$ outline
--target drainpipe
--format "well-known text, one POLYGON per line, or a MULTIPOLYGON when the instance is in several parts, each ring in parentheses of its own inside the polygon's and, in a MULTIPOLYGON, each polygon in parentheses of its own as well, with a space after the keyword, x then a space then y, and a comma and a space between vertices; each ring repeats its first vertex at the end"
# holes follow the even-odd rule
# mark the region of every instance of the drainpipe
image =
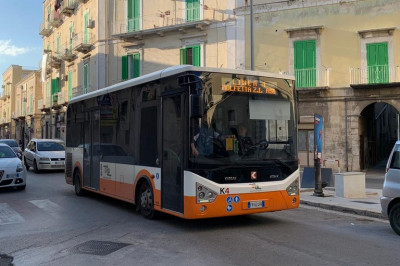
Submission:
POLYGON ((348 168, 348 137, 347 120, 347 115, 348 117, 347 110, 348 106, 347 97, 345 100, 345 155, 346 165, 346 169, 347 173, 349 171, 348 168))

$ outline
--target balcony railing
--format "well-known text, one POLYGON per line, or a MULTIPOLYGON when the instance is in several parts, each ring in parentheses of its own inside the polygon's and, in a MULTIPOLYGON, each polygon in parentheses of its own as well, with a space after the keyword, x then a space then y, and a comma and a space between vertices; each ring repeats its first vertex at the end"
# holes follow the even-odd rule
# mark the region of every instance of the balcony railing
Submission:
POLYGON ((299 88, 308 88, 325 87, 329 87, 330 85, 330 70, 329 68, 319 69, 313 68, 309 68, 311 69, 303 69, 295 70, 296 87, 299 88))
POLYGON ((69 17, 73 14, 76 7, 76 3, 75 0, 63 0, 62 2, 61 11, 60 13, 69 17))
POLYGON ((78 52, 87 53, 93 48, 93 43, 92 45, 93 39, 93 35, 89 33, 85 34, 86 33, 82 32, 75 35, 74 36, 72 42, 72 48, 73 50, 78 52))
POLYGON ((53 10, 50 15, 50 17, 49 22, 51 26, 55 27, 59 27, 62 23, 62 18, 61 14, 57 11, 53 10))
POLYGON ((43 22, 40 24, 39 33, 40 35, 48 37, 48 35, 49 37, 52 31, 51 27, 50 27, 48 22, 43 22))
MULTIPOLYGON (((183 9, 179 9, 175 12, 168 10, 163 12, 159 12, 151 15, 141 16, 136 18, 119 20, 114 21, 113 31, 112 35, 119 35, 128 34, 133 32, 150 30, 167 28, 176 27, 176 29, 182 30, 186 26, 201 28, 202 27, 201 22, 208 21, 224 21, 232 18, 232 14, 222 10, 213 9, 206 6, 197 7, 192 10, 183 9), (202 8, 204 10, 200 12, 202 8)), ((120 2, 124 4, 124 1, 120 2)))
POLYGON ((72 97, 76 97, 93 91, 95 90, 94 87, 90 86, 87 88, 83 88, 83 86, 79 86, 72 89, 72 97))
POLYGON ((73 44, 68 42, 62 46, 62 52, 60 54, 60 59, 66 61, 70 62, 72 61, 76 58, 76 54, 74 53, 72 47, 73 49, 73 44))
POLYGON ((386 65, 379 65, 375 66, 370 66, 363 68, 350 68, 350 84, 358 85, 359 84, 385 84, 389 83, 400 82, 400 67, 398 66, 390 67, 386 65))

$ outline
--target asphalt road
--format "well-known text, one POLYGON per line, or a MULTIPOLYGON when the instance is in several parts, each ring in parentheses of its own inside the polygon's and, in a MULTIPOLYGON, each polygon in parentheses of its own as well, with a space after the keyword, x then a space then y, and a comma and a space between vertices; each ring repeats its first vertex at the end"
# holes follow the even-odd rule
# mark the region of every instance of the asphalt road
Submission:
MULTIPOLYGON (((206 265, 398 265, 400 245, 400 238, 391 229, 387 221, 377 220, 305 207, 294 210, 237 217, 189 221, 166 215, 157 220, 150 221, 135 213, 133 205, 95 195, 78 197, 74 194, 73 187, 65 183, 63 173, 44 173, 36 174, 29 172, 26 191, 0 190, 0 253, 12 257, 14 265, 206 265)), ((6 260, 5 256, 0 256, 0 264, 6 260)))

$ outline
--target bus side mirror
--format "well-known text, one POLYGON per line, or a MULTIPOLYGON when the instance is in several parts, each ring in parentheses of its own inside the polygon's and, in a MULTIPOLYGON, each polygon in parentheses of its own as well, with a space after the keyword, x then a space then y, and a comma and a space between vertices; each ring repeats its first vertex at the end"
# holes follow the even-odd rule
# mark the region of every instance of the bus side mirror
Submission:
POLYGON ((197 117, 201 117, 203 114, 203 106, 201 102, 202 97, 199 95, 195 94, 191 94, 190 97, 190 103, 191 115, 197 117))

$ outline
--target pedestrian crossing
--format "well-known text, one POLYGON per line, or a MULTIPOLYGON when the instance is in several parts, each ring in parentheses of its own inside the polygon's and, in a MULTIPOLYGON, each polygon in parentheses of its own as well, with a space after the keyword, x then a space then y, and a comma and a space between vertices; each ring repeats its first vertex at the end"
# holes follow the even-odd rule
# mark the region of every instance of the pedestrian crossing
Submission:
MULTIPOLYGON (((0 226, 5 225, 12 224, 16 224, 25 222, 24 217, 8 203, 0 203, 0 226)), ((60 218, 63 210, 62 207, 48 199, 43 199, 41 200, 30 200, 29 203, 36 208, 47 213, 49 215, 55 218, 60 218)))

